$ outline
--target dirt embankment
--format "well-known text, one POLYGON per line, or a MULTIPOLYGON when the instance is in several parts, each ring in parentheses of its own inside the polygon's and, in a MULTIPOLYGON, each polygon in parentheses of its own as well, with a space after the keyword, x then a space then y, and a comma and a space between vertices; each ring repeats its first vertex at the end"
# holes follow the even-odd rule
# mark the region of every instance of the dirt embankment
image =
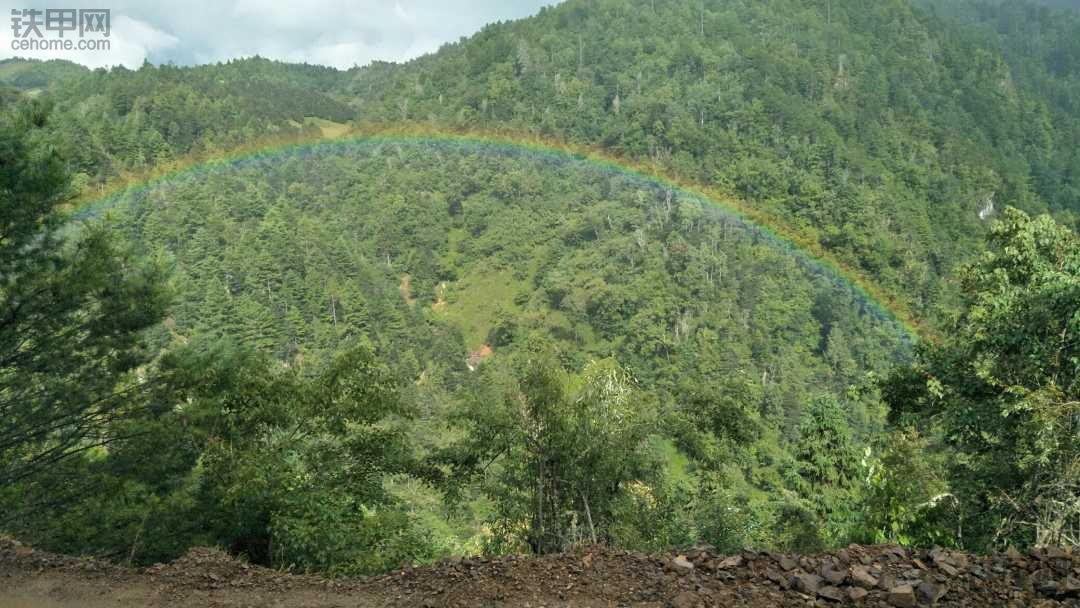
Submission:
POLYGON ((225 607, 264 606, 324 608, 333 606, 442 607, 651 607, 655 608, 813 606, 877 606, 902 607, 939 606, 989 607, 998 606, 1080 606, 1080 552, 1056 548, 982 556, 940 550, 912 552, 893 546, 854 546, 829 554, 810 556, 752 552, 722 557, 705 548, 651 556, 597 547, 553 556, 457 559, 365 579, 333 580, 282 573, 246 564, 215 550, 195 549, 175 562, 142 569, 128 569, 105 563, 47 554, 0 539, 0 608, 45 608, 133 606, 225 607))

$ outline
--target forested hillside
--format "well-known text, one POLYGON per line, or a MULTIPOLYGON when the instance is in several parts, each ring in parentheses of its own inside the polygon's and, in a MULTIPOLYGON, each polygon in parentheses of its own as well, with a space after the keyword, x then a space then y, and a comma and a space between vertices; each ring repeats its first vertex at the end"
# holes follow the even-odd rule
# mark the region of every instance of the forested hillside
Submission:
MULTIPOLYGON (((713 3, 593 0, 565 2, 529 20, 489 26, 477 35, 397 69, 380 66, 356 69, 346 90, 360 98, 362 119, 433 121, 454 126, 490 128, 504 126, 598 144, 624 155, 657 159, 679 173, 722 188, 778 212, 848 262, 907 295, 924 316, 951 302, 942 283, 955 263, 974 254, 986 222, 1007 203, 1034 212, 1055 211, 1071 224, 1080 205, 1080 159, 1076 155, 1075 111, 1050 87, 1068 88, 1072 74, 1036 69, 1016 75, 992 38, 935 19, 906 0, 867 3, 838 0, 713 3)), ((1067 53, 1077 38, 1065 39, 1080 19, 1047 13, 1042 19, 1056 22, 1040 53, 1067 53)), ((1051 64, 1070 70, 1079 64, 1064 57, 1051 64)))
POLYGON ((405 64, 378 63, 347 71, 254 58, 207 66, 88 70, 66 62, 4 61, 0 67, 0 475, 0 531, 49 549, 142 564, 177 556, 193 545, 215 545, 264 565, 337 575, 381 572, 399 564, 473 553, 551 552, 598 543, 644 551, 706 543, 731 552, 746 547, 813 551, 866 541, 975 549, 1080 541, 1078 528, 1080 368, 1080 147, 1080 16, 1018 1, 820 0, 570 0, 523 20, 498 24, 405 64), (548 149, 467 139, 405 137, 336 142, 322 136, 385 127, 521 133, 605 150, 613 165, 548 149), (716 204, 621 167, 618 159, 644 160, 685 184, 703 184, 774 216, 816 248, 804 249, 716 204), (934 332, 919 342, 849 279, 857 276, 902 299, 934 332))
POLYGON ((55 105, 49 127, 58 145, 63 146, 78 187, 95 187, 108 178, 162 164, 192 154, 210 155, 253 140, 277 138, 283 140, 320 131, 306 119, 317 118, 341 123, 349 121, 355 114, 346 101, 329 93, 341 75, 336 69, 319 66, 293 65, 256 58, 193 68, 144 64, 140 69, 91 70, 60 61, 43 62, 10 60, 0 64, 0 81, 21 88, 32 88, 43 102, 55 105))

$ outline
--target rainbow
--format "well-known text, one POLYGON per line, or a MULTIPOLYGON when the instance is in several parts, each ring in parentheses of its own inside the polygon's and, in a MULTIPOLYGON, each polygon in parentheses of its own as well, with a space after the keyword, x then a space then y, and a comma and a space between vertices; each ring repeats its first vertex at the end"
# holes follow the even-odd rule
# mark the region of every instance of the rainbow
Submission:
POLYGON ((909 342, 924 339, 936 340, 935 333, 914 316, 904 300, 879 286, 870 276, 841 262, 834 254, 823 247, 814 229, 795 230, 780 218, 717 189, 679 176, 668 167, 650 161, 624 158, 601 148, 513 130, 455 130, 428 125, 409 124, 359 126, 339 137, 317 135, 259 140, 212 156, 194 155, 166 163, 146 172, 123 176, 96 192, 84 193, 72 201, 68 208, 71 219, 78 221, 97 216, 127 195, 150 189, 161 183, 219 167, 223 168, 247 161, 256 161, 336 146, 394 144, 449 144, 485 152, 517 151, 585 163, 609 172, 628 176, 701 202, 740 222, 794 255, 815 271, 848 288, 877 315, 900 329, 909 342))

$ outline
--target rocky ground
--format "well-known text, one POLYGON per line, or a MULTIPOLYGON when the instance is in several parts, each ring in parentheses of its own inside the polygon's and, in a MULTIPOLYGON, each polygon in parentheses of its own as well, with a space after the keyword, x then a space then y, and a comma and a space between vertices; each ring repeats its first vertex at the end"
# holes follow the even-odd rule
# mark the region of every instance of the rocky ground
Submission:
POLYGON ((597 547, 553 556, 456 559, 365 579, 332 580, 283 573, 243 563, 215 550, 197 548, 175 562, 135 570, 100 562, 53 555, 23 547, 12 541, 0 541, 0 608, 96 606, 268 606, 321 608, 334 606, 439 607, 651 607, 655 608, 813 606, 919 607, 924 606, 1080 606, 1080 550, 1054 548, 980 556, 944 550, 910 551, 894 546, 854 546, 832 553, 812 556, 751 552, 723 557, 706 548, 651 556, 597 547))

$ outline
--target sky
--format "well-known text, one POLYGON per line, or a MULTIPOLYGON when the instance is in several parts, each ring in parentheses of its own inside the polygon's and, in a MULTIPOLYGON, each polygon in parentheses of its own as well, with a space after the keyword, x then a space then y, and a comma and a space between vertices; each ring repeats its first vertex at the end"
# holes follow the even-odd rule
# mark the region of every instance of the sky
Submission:
MULTIPOLYGON (((17 56, 44 59, 63 58, 92 67, 109 67, 119 64, 135 69, 148 59, 151 63, 202 64, 255 55, 281 60, 329 65, 343 69, 377 60, 402 61, 436 50, 443 44, 471 34, 490 22, 528 16, 557 0, 230 0, 142 1, 126 0, 81 2, 77 0, 0 0, 0 59, 17 56), (46 9, 110 8, 109 50, 73 48, 69 50, 13 50, 12 46, 30 38, 49 41, 59 40, 61 33, 76 44, 80 39, 78 30, 62 32, 64 21, 54 22, 52 29, 45 26, 46 9), (41 37, 27 23, 39 21, 41 37), (23 14, 26 9, 42 11, 37 17, 23 14)), ((104 37, 99 33, 85 33, 82 38, 99 40, 104 37)))

